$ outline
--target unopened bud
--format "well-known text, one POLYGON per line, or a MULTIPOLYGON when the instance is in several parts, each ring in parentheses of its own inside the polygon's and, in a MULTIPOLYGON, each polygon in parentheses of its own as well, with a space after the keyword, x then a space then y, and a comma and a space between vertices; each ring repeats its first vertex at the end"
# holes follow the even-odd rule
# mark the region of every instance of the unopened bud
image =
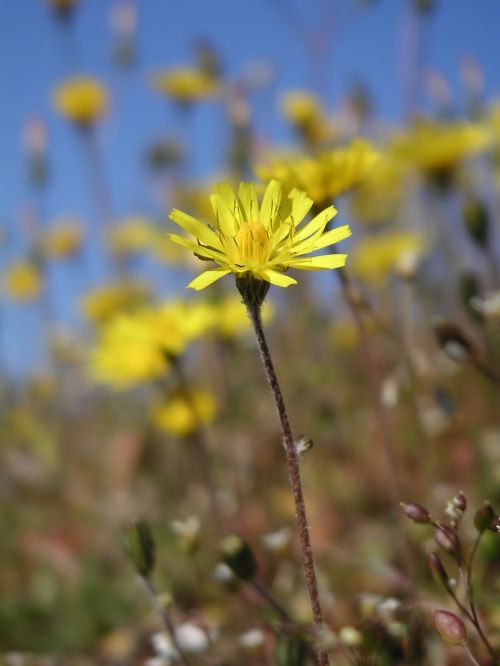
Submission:
POLYGON ((459 539, 455 531, 447 525, 439 524, 435 531, 435 541, 442 550, 455 556, 457 560, 461 560, 461 551, 459 539))
POLYGON ((477 511, 474 517, 474 524, 477 530, 477 531, 481 533, 490 528, 491 525, 496 516, 493 508, 489 502, 485 502, 483 506, 477 511))
POLYGON ((256 561, 250 546, 240 537, 236 535, 231 535, 223 539, 220 549, 221 555, 224 562, 231 570, 235 576, 243 580, 251 580, 255 576, 257 569, 256 561))
POLYGON ((452 322, 446 321, 439 318, 434 323, 434 331, 437 343, 442 350, 453 360, 459 362, 469 362, 467 361, 477 362, 481 355, 480 350, 476 342, 471 339, 459 326, 452 322))
POLYGON ((463 212, 465 225, 467 231, 471 239, 482 249, 486 249, 488 245, 490 233, 490 221, 488 212, 485 206, 479 201, 475 199, 469 199, 465 204, 463 212))
POLYGON ((408 518, 414 522, 420 524, 428 524, 430 521, 430 517, 429 513, 426 508, 418 504, 414 503, 407 503, 401 502, 400 505, 408 518))
POLYGON ((149 525, 146 521, 142 520, 132 525, 125 530, 123 538, 125 551, 135 569, 139 575, 145 578, 149 577, 155 565, 155 543, 149 525))
POLYGON ((450 588, 450 582, 446 570, 439 557, 436 553, 430 552, 428 555, 428 563, 433 577, 437 584, 447 590, 450 588))
POLYGON ((432 614, 434 626, 444 641, 451 644, 458 645, 463 644, 467 638, 466 628, 462 620, 454 614, 445 610, 434 610, 432 614))
POLYGON ((313 448, 314 444, 313 440, 308 437, 304 435, 300 435, 295 441, 295 446, 297 453, 300 457, 311 449, 313 448))

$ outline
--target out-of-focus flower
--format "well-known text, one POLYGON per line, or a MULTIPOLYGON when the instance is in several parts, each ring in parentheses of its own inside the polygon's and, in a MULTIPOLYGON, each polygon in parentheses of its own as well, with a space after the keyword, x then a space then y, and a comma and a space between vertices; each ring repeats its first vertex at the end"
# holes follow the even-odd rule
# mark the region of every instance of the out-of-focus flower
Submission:
POLYGON ((87 320, 95 324, 101 324, 118 313, 126 310, 130 310, 144 304, 150 298, 150 288, 145 283, 136 281, 124 280, 125 281, 108 284, 94 289, 82 297, 80 301, 80 311, 87 320))
POLYGON ((184 66, 161 70, 153 74, 151 80, 153 88, 158 92, 169 97, 173 100, 185 105, 198 101, 214 97, 218 91, 218 84, 217 79, 196 67, 184 66))
POLYGON ((10 265, 4 275, 3 283, 5 293, 11 300, 20 301, 28 301, 36 299, 40 294, 42 287, 42 279, 40 273, 32 263, 22 261, 10 265))
POLYGON ((414 166, 429 177, 440 182, 448 177, 459 164, 469 157, 487 148, 491 141, 490 133, 483 127, 477 124, 462 122, 449 123, 430 121, 425 121, 417 124, 408 131, 395 136, 393 140, 393 147, 395 154, 414 166))
POLYGON ((173 359, 183 353, 189 344, 211 328, 213 320, 209 305, 202 303, 192 303, 180 301, 172 301, 159 306, 140 309, 128 314, 120 314, 102 325, 99 331, 98 338, 90 353, 89 364, 90 376, 95 380, 109 385, 119 390, 124 390, 140 384, 163 376, 168 370, 173 359))
POLYGON ((318 98, 312 93, 308 91, 298 90, 288 92, 282 97, 280 106, 283 114, 296 130, 301 137, 310 145, 315 146, 333 137, 332 129, 329 125, 325 114, 323 106, 318 98))
POLYGON ((81 247, 83 241, 84 233, 82 225, 76 220, 72 219, 64 219, 56 222, 46 229, 41 238, 41 249, 45 257, 53 259, 70 257, 78 253, 81 247))
POLYGON ((165 403, 156 405, 153 410, 153 418, 157 427, 161 430, 177 437, 185 437, 191 434, 201 425, 207 425, 214 421, 216 413, 216 405, 215 400, 211 393, 199 390, 191 390, 188 396, 180 392, 172 394, 165 403))
POLYGON ((259 206, 255 184, 241 182, 238 197, 227 183, 220 184, 211 198, 216 220, 215 227, 200 221, 176 209, 170 213, 171 219, 193 236, 194 240, 174 234, 168 234, 173 241, 191 250, 194 254, 202 259, 215 261, 220 267, 203 272, 189 284, 192 289, 200 290, 232 272, 239 278, 251 278, 284 287, 296 284, 296 280, 283 272, 291 268, 297 268, 301 270, 323 270, 336 268, 345 265, 346 254, 330 254, 308 257, 303 256, 347 238, 351 232, 347 225, 324 232, 326 225, 337 214, 333 206, 328 207, 301 228, 300 224, 314 203, 302 192, 294 189, 286 200, 282 202, 282 186, 276 181, 270 181, 259 206))
POLYGON ((356 221, 366 224, 381 225, 394 221, 403 202, 404 196, 403 186, 405 171, 404 165, 389 156, 384 155, 369 172, 366 178, 359 188, 355 189, 349 201, 352 214, 356 221))
POLYGON ((480 297, 474 297, 471 301, 471 307, 485 317, 491 319, 496 319, 500 318, 500 290, 489 292, 482 298, 480 297))
POLYGON ((113 255, 119 258, 123 258, 133 256, 149 249, 157 238, 156 229, 149 219, 141 216, 132 216, 124 219, 117 225, 111 228, 108 235, 108 245, 113 255))
POLYGON ((260 629, 256 628, 247 631, 239 636, 239 642, 242 647, 247 650, 252 651, 256 650, 261 647, 264 643, 265 639, 265 633, 260 629))
POLYGON ((376 236, 371 235, 358 243, 352 253, 350 265, 353 272, 366 281, 383 281, 394 270, 401 258, 410 255, 418 257, 422 255, 425 245, 422 235, 414 232, 406 231, 398 231, 376 236))
POLYGON ((193 552, 196 548, 199 542, 199 536, 201 525, 201 520, 196 516, 190 516, 184 520, 175 520, 171 521, 171 525, 172 529, 179 538, 182 548, 189 552, 193 552))
POLYGON ((105 85, 97 79, 86 76, 76 76, 59 84, 53 93, 52 99, 54 107, 63 117, 79 126, 84 127, 92 126, 103 117, 109 107, 109 94, 105 85))
POLYGON ((78 0, 47 0, 50 5, 56 14, 62 16, 67 16, 73 11, 77 4, 78 0))
MULTIPOLYGON (((231 296, 211 305, 214 309, 214 329, 223 339, 231 339, 252 329, 251 327, 247 311, 240 297, 236 296, 231 296)), ((264 323, 270 321, 274 313, 272 306, 267 301, 263 307, 262 314, 264 323)))
POLYGON ((329 151, 321 152, 315 158, 303 155, 271 156, 267 165, 257 165, 255 169, 258 176, 264 180, 276 179, 282 183, 285 191, 289 192, 296 188, 305 191, 317 206, 323 206, 330 202, 338 196, 350 190, 364 181, 379 158, 378 154, 365 140, 357 139, 348 146, 329 151))
POLYGON ((269 551, 275 554, 282 555, 288 551, 291 543, 292 535, 290 528, 286 527, 283 527, 276 531, 262 536, 261 539, 264 547, 269 551))

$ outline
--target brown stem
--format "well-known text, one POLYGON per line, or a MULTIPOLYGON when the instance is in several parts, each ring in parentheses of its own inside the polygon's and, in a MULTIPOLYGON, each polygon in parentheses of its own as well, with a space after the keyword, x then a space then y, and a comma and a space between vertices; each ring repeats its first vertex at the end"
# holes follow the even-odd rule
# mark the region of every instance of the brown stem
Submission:
MULTIPOLYGON (((267 379, 273 395, 282 429, 288 467, 289 477, 293 495, 307 588, 309 595, 314 623, 319 628, 323 627, 324 623, 315 569, 315 562, 310 538, 310 534, 300 473, 299 459, 286 407, 265 335, 262 322, 260 305, 252 303, 247 303, 248 313, 254 329, 258 346, 262 359, 267 379)), ((329 666, 328 653, 319 651, 317 655, 320 666, 329 666)))
POLYGON ((140 576, 140 579, 149 598, 151 603, 161 620, 170 638, 175 649, 178 653, 180 659, 184 666, 191 666, 191 662, 180 646, 175 633, 175 628, 169 613, 159 600, 157 591, 153 583, 149 577, 140 576))

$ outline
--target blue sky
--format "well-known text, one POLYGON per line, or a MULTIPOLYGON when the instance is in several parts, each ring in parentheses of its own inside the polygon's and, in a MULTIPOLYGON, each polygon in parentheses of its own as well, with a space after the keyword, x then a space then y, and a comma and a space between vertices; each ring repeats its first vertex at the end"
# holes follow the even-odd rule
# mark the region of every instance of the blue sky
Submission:
MULTIPOLYGON (((156 68, 193 61, 193 45, 201 38, 209 40, 220 54, 227 77, 237 78, 254 62, 269 62, 275 71, 273 89, 261 96, 253 122, 256 131, 265 138, 282 143, 290 138, 278 110, 276 95, 287 88, 308 87, 323 83, 321 92, 331 111, 337 107, 348 86, 357 80, 368 84, 381 117, 396 122, 403 113, 403 91, 409 48, 407 1, 401 0, 375 0, 364 10, 356 0, 254 0, 250 3, 243 0, 138 0, 138 61, 132 72, 119 74, 111 59, 110 12, 116 2, 105 0, 81 0, 74 26, 74 48, 78 54, 78 70, 101 77, 112 87, 113 109, 99 136, 106 156, 104 165, 116 216, 152 209, 151 192, 143 167, 144 149, 154 138, 176 130, 174 111, 148 88, 148 74, 156 68), (328 20, 333 17, 320 72, 297 33, 297 24, 316 30, 319 23, 326 24, 325 7, 329 7, 328 20)), ((89 202, 87 182, 74 132, 53 113, 48 95, 58 81, 75 71, 75 62, 70 60, 62 32, 52 19, 45 0, 0 0, 0 147, 0 223, 9 230, 9 247, 0 254, 1 265, 22 254, 26 245, 19 221, 22 211, 36 204, 26 184, 21 135, 26 120, 34 115, 43 118, 48 128, 51 184, 41 204, 45 220, 71 213, 79 215, 91 226, 95 212, 89 202)), ((457 96, 460 90, 459 67, 465 56, 472 56, 483 69, 487 94, 493 96, 500 87, 498 32, 500 28, 500 3, 496 0, 436 0, 436 10, 424 21, 422 70, 434 69, 446 78, 457 96)), ((13 372, 36 363, 41 356, 41 337, 34 339, 33 330, 39 324, 39 314, 32 308, 2 304, 4 353, 13 372)), ((220 167, 225 139, 220 107, 211 102, 195 112, 191 129, 192 177, 201 177, 220 167)), ((52 280, 57 318, 66 323, 75 322, 74 298, 80 281, 73 276, 57 271, 52 280)))

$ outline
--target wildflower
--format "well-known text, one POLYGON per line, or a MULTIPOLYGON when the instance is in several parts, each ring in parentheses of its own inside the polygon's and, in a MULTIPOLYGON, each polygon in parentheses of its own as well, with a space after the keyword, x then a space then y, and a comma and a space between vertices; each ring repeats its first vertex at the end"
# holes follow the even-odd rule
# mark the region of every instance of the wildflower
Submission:
POLYGON ((108 235, 108 245, 113 255, 120 257, 132 256, 145 251, 151 247, 156 239, 155 228, 148 219, 140 216, 132 216, 124 219, 117 225, 111 228, 108 235))
POLYGON ((402 205, 404 193, 403 188, 403 180, 405 173, 405 166, 389 155, 384 155, 369 172, 358 189, 354 191, 349 202, 352 214, 356 221, 369 225, 380 225, 393 221, 397 215, 402 205))
POLYGON ((75 255, 80 250, 83 239, 83 229, 78 220, 68 219, 56 222, 47 229, 43 235, 41 241, 43 254, 47 257, 52 259, 65 258, 75 255))
POLYGON ((460 122, 449 123, 425 121, 417 124, 407 133, 397 135, 394 139, 393 146, 395 153, 421 171, 436 182, 446 182, 455 167, 467 158, 479 152, 487 147, 490 140, 489 133, 483 128, 476 124, 460 122))
MULTIPOLYGON (((220 301, 213 304, 214 314, 214 327, 216 332, 224 339, 232 339, 243 333, 247 332, 250 328, 250 323, 246 309, 239 296, 232 296, 224 298, 220 301)), ((265 303, 262 313, 264 322, 270 321, 274 314, 273 308, 269 303, 265 303)))
POLYGON ((353 272, 365 280, 375 282, 384 280, 392 270, 396 268, 404 257, 407 262, 411 256, 413 260, 423 254, 424 242, 422 235, 412 231, 396 231, 380 235, 371 235, 359 243, 353 252, 350 264, 353 272))
POLYGON ((264 180, 276 179, 282 182, 285 191, 290 191, 296 188, 304 190, 317 206, 322 206, 344 193, 363 182, 379 158, 377 154, 369 144, 363 140, 357 139, 348 146, 329 151, 321 152, 315 158, 303 155, 271 157, 268 165, 258 165, 255 170, 258 176, 264 180))
POLYGON ((190 516, 184 520, 175 520, 171 521, 171 525, 172 529, 179 538, 180 545, 187 552, 192 553, 198 548, 201 524, 200 519, 196 516, 190 516))
POLYGON ((302 257, 346 238, 352 233, 347 225, 324 232, 326 226, 336 213, 334 206, 328 207, 302 227, 301 222, 314 203, 302 191, 294 190, 282 202, 282 186, 276 181, 270 181, 259 206, 255 184, 249 183, 240 183, 238 197, 227 183, 220 184, 211 198, 216 220, 214 225, 206 224, 176 209, 171 212, 170 218, 193 236, 195 240, 169 233, 173 241, 192 250, 195 255, 202 259, 215 261, 220 267, 203 272, 188 285, 195 290, 200 290, 232 272, 239 278, 251 278, 284 287, 296 284, 296 279, 284 274, 290 267, 302 270, 321 270, 337 268, 344 265, 346 260, 346 254, 331 254, 309 257, 302 257))
POLYGON ((123 310, 130 310, 140 305, 142 305, 148 300, 150 293, 149 287, 143 283, 129 280, 125 280, 121 282, 111 283, 97 288, 84 295, 80 302, 80 310, 84 317, 89 321, 95 324, 101 324, 123 310))
POLYGON ((327 123, 322 105, 318 98, 313 94, 307 91, 298 90, 296 91, 290 91, 284 95, 281 101, 281 110, 286 119, 292 124, 299 134, 307 142, 312 145, 316 145, 330 138, 332 133, 327 123))
POLYGON ((216 414, 216 403, 211 393, 199 390, 192 390, 188 396, 179 392, 170 396, 166 402, 156 405, 153 410, 153 418, 157 427, 163 431, 178 437, 185 437, 191 434, 201 425, 206 425, 212 422, 216 414))
POLYGON ((41 276, 35 266, 28 262, 22 261, 13 264, 8 268, 4 277, 4 291, 9 298, 16 301, 29 301, 37 298, 40 294, 42 286, 41 276))
POLYGON ((98 80, 87 76, 78 76, 67 80, 59 85, 55 90, 52 98, 54 107, 62 116, 76 125, 82 127, 92 126, 103 117, 109 106, 109 94, 105 85, 98 80))
POLYGON ((153 74, 152 79, 152 86, 158 92, 171 98, 175 101, 185 105, 201 100, 213 97, 218 91, 217 79, 198 68, 185 66, 187 67, 177 67, 169 69, 161 70, 153 74))

